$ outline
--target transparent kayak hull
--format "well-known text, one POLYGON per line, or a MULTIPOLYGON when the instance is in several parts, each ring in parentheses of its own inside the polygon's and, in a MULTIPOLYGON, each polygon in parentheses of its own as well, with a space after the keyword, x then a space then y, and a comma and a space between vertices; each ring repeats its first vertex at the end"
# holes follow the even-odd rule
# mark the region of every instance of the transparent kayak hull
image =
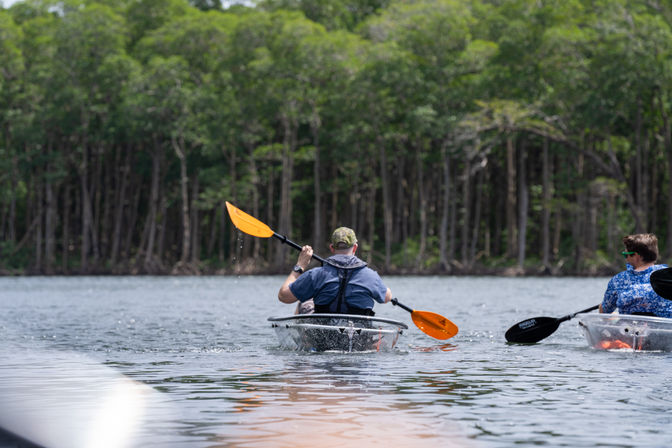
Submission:
POLYGON ((281 347, 285 349, 301 351, 375 352, 392 350, 395 346, 399 337, 408 326, 404 323, 393 320, 368 316, 333 314, 316 314, 295 315, 288 317, 274 317, 268 318, 277 335, 281 347))
POLYGON ((584 313, 576 316, 579 325, 590 346, 602 350, 620 350, 668 352, 672 351, 672 319, 646 316, 619 314, 584 313))

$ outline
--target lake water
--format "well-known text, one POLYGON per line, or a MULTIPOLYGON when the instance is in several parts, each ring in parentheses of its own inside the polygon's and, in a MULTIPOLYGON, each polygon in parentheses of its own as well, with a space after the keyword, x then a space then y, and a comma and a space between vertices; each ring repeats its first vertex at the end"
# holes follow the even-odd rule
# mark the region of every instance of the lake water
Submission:
MULTIPOLYGON (((416 309, 437 312, 459 325, 460 333, 449 341, 436 341, 416 328, 407 312, 390 304, 376 306, 377 316, 399 320, 409 324, 393 353, 297 353, 280 350, 267 318, 292 314, 294 307, 277 302, 276 294, 283 276, 246 277, 140 277, 0 278, 0 337, 0 422, 6 429, 47 446, 268 447, 475 447, 672 447, 672 354, 605 352, 589 349, 574 319, 562 324, 556 333, 536 345, 508 345, 503 338, 507 328, 520 320, 539 315, 558 317, 599 303, 608 279, 604 278, 386 277, 386 282, 401 302, 416 309)), ((15 446, 6 434, 0 438, 0 446, 15 446)))

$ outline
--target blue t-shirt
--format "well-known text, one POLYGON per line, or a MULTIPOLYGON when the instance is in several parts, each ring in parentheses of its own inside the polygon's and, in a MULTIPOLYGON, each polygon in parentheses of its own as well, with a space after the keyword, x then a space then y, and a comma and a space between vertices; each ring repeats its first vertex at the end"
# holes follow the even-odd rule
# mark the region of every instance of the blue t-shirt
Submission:
MULTIPOLYGON (((354 256, 338 254, 328 258, 329 261, 340 266, 351 267, 350 277, 345 289, 345 302, 351 307, 363 309, 372 309, 374 305, 374 300, 380 303, 384 303, 387 289, 377 272, 367 267, 363 261, 354 256)), ((297 278, 289 287, 291 291, 299 301, 304 302, 312 298, 316 305, 327 305, 337 298, 340 282, 338 273, 339 269, 325 262, 324 266, 309 270, 297 278)))
POLYGON ((672 318, 672 302, 657 295, 650 284, 650 276, 652 272, 668 267, 664 264, 655 265, 643 271, 635 271, 631 265, 627 263, 627 269, 614 276, 609 282, 602 304, 602 308, 605 313, 611 313, 617 309, 622 314, 630 314, 638 312, 652 313, 659 317, 672 318))

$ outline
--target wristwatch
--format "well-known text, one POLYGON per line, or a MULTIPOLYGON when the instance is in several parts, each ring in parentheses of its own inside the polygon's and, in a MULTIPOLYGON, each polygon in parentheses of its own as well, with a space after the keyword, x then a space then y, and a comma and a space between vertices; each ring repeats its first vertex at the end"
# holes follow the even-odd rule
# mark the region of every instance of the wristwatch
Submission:
POLYGON ((302 274, 304 271, 304 269, 298 264, 293 267, 293 272, 299 272, 297 273, 302 274))

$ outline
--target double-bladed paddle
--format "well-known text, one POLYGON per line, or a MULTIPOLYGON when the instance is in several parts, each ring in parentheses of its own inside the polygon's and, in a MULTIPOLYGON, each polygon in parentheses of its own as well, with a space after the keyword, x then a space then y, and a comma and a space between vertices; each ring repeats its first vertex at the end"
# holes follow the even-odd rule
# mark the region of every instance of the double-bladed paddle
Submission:
MULTIPOLYGON (((430 336, 436 339, 443 340, 448 339, 454 336, 458 333, 458 327, 449 320, 442 316, 432 312, 414 310, 400 303, 397 298, 393 298, 392 303, 411 313, 412 320, 421 331, 430 336)), ((266 238, 274 237, 297 250, 301 251, 303 247, 288 239, 288 238, 273 231, 269 226, 239 209, 227 201, 226 204, 229 215, 234 226, 246 234, 257 237, 266 238)), ((311 256, 323 264, 327 261, 315 254, 311 256)))
POLYGON ((505 337, 508 342, 521 343, 536 343, 554 333, 562 322, 569 320, 578 314, 592 311, 598 309, 600 305, 596 305, 589 308, 559 318, 547 317, 536 317, 519 322, 507 330, 505 337))

